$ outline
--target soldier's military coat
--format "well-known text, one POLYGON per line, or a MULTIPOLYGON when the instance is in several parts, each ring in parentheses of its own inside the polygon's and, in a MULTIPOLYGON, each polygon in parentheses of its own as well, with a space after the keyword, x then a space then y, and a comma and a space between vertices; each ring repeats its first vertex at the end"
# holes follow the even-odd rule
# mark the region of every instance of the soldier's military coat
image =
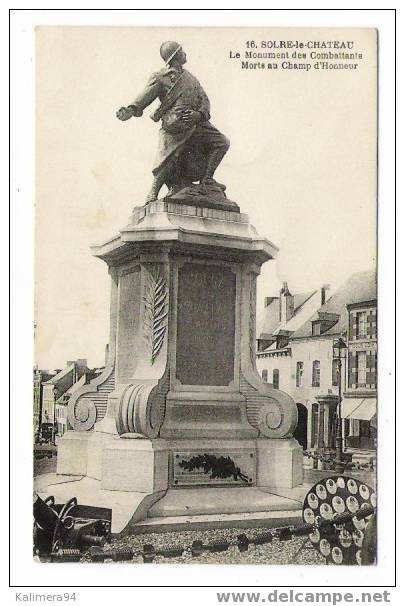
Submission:
POLYGON ((145 88, 130 106, 135 116, 141 116, 145 108, 158 98, 162 104, 150 117, 155 121, 162 120, 162 126, 159 132, 159 146, 152 173, 156 175, 160 171, 169 169, 170 178, 165 181, 174 183, 180 180, 198 180, 204 175, 207 153, 211 149, 219 145, 227 145, 229 141, 209 122, 210 116, 210 102, 204 90, 198 80, 188 70, 167 67, 152 75, 145 88), (187 126, 177 119, 183 109, 191 109, 201 113, 201 122, 187 126))

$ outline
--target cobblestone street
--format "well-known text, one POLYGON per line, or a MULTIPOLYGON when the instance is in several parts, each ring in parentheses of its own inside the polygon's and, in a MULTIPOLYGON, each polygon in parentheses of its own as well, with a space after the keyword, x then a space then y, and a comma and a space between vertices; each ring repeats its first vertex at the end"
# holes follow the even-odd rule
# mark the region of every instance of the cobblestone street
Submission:
MULTIPOLYGON (((205 551, 199 556, 192 556, 190 548, 193 541, 201 541, 205 544, 214 541, 223 541, 236 542, 237 538, 242 532, 251 538, 263 533, 266 529, 246 529, 234 528, 226 529, 183 531, 131 536, 120 539, 113 539, 110 545, 105 546, 106 552, 118 549, 126 549, 130 548, 136 551, 142 551, 143 544, 151 544, 157 549, 170 546, 189 546, 180 557, 165 558, 157 555, 153 563, 166 564, 180 563, 185 564, 268 564, 276 565, 287 564, 307 565, 324 564, 324 559, 319 552, 312 548, 300 550, 307 539, 295 537, 288 541, 281 541, 275 538, 272 543, 261 545, 250 545, 247 551, 241 553, 237 546, 233 545, 227 550, 220 553, 212 553, 205 551)), ((132 560, 134 564, 144 562, 140 554, 132 560)), ((90 562, 90 555, 85 555, 81 561, 90 562)), ((309 540, 306 545, 311 546, 309 540)))

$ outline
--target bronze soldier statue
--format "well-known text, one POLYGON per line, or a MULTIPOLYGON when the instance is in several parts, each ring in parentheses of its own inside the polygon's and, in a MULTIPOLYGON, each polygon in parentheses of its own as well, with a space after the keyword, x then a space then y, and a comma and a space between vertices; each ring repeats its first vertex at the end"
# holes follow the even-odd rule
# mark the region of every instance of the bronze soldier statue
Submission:
POLYGON ((215 181, 214 173, 229 148, 229 140, 210 123, 210 102, 199 81, 182 66, 186 63, 186 54, 178 42, 168 41, 160 46, 160 55, 166 63, 166 67, 152 75, 142 93, 127 107, 121 107, 116 114, 119 119, 125 121, 133 116, 138 117, 142 116, 143 110, 159 97, 160 105, 150 117, 156 122, 162 120, 157 157, 153 169, 154 180, 150 191, 146 199, 146 203, 156 200, 162 186, 166 184, 170 195, 190 186, 195 182, 199 181, 202 192, 217 191, 223 195, 225 186, 215 181))

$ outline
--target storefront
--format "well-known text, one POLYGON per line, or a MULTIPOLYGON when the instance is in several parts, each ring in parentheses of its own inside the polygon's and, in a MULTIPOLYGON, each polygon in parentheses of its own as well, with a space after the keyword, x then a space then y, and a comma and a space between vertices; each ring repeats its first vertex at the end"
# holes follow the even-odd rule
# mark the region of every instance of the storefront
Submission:
POLYGON ((359 397, 358 395, 355 397, 345 397, 342 402, 342 417, 344 420, 344 445, 346 449, 376 450, 377 428, 377 401, 375 395, 359 397))

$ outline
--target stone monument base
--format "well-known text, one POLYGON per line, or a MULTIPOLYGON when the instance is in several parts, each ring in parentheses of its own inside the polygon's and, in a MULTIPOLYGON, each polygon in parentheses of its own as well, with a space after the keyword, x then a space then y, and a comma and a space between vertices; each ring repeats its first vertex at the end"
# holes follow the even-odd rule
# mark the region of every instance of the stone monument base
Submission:
MULTIPOLYGON (((227 521, 223 516, 232 515, 283 512, 293 512, 293 517, 298 516, 307 489, 302 484, 302 449, 295 439, 271 440, 261 438, 241 439, 192 438, 186 439, 146 439, 136 434, 112 435, 98 431, 90 432, 68 431, 59 443, 57 474, 53 474, 46 487, 40 484, 39 491, 46 495, 54 495, 56 502, 62 503, 75 495, 81 504, 104 506, 112 509, 112 525, 114 533, 133 531, 137 523, 163 518, 171 518, 164 524, 165 528, 182 522, 176 518, 220 515, 222 522, 227 521)), ((292 516, 287 515, 287 524, 292 516)), ((282 522, 277 514, 274 518, 282 522)), ((202 519, 195 519, 196 524, 202 519)))
POLYGON ((139 524, 153 528, 203 523, 202 518, 236 524, 236 518, 254 516, 283 523, 299 516, 305 491, 302 487, 302 449, 292 436, 297 422, 297 408, 291 397, 263 380, 256 371, 256 281, 262 264, 277 255, 277 247, 259 236, 246 215, 214 184, 213 188, 190 187, 134 210, 129 224, 112 238, 92 248, 94 255, 107 263, 111 277, 111 291, 109 351, 104 372, 74 393, 69 401, 67 415, 69 430, 61 439, 58 450, 57 476, 51 478, 41 494, 52 495, 61 503, 75 496, 81 504, 111 508, 113 533, 138 530, 139 524))
POLYGON ((67 502, 71 497, 76 497, 79 503, 97 507, 104 507, 112 510, 112 534, 124 534, 205 529, 222 528, 277 527, 299 523, 302 519, 302 506, 310 485, 302 484, 293 489, 281 488, 274 492, 270 489, 250 487, 183 489, 172 489, 151 494, 116 490, 112 491, 103 489, 100 481, 85 477, 60 476, 56 474, 46 474, 35 479, 35 490, 43 498, 53 494, 56 503, 61 504, 67 502))

